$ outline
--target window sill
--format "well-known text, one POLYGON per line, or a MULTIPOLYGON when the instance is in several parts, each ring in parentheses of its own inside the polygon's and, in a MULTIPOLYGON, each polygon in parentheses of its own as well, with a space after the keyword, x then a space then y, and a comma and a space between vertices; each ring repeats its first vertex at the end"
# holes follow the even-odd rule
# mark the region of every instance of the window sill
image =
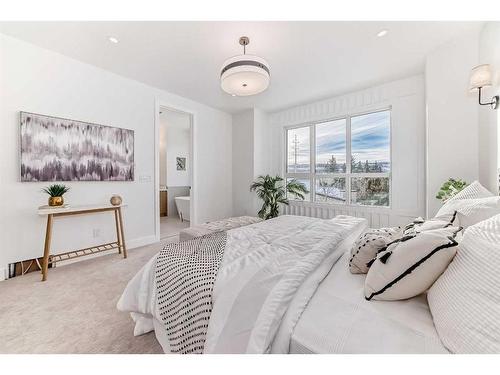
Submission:
POLYGON ((374 211, 379 211, 383 212, 392 211, 392 206, 379 206, 367 205, 345 204, 328 203, 320 202, 314 202, 308 201, 294 200, 290 199, 289 201, 290 205, 299 205, 311 207, 330 208, 353 210, 360 209, 374 211))

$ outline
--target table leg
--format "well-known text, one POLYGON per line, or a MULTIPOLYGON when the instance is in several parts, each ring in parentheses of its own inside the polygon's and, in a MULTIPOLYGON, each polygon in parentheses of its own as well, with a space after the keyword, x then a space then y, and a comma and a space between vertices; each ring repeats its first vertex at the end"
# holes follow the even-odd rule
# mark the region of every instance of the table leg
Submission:
POLYGON ((124 258, 127 258, 127 252, 125 242, 123 226, 123 222, 122 218, 121 207, 118 208, 118 213, 121 238, 123 247, 123 254, 124 258))
POLYGON ((116 229, 116 233, 118 245, 119 245, 118 252, 120 254, 122 253, 123 239, 121 238, 119 221, 118 214, 118 209, 115 209, 114 212, 116 229))
POLYGON ((47 277, 50 252, 50 248, 51 238, 52 227, 53 215, 49 214, 47 217, 46 234, 45 238, 44 251, 42 267, 42 281, 46 281, 47 277))

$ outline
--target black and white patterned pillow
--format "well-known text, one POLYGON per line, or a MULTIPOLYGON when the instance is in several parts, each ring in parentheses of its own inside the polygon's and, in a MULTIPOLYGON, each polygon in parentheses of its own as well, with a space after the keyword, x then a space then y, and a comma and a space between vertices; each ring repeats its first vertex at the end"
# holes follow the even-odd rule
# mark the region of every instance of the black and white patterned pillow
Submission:
POLYGON ((405 226, 403 230, 403 236, 414 235, 423 232, 431 230, 446 228, 452 226, 456 220, 457 212, 455 211, 450 217, 442 218, 435 218, 426 220, 421 217, 416 218, 413 222, 405 226))
POLYGON ((398 300, 411 298, 425 292, 446 269, 456 253, 457 242, 454 238, 463 228, 450 226, 445 228, 430 230, 403 237, 389 245, 385 250, 380 252, 370 265, 369 271, 365 280, 365 299, 370 300, 398 300))
POLYGON ((349 266, 350 272, 354 274, 360 274, 367 273, 369 267, 367 264, 374 258, 375 258, 378 252, 387 247, 387 245, 401 237, 402 231, 400 227, 391 228, 370 229, 360 236, 351 249, 350 253, 349 266))

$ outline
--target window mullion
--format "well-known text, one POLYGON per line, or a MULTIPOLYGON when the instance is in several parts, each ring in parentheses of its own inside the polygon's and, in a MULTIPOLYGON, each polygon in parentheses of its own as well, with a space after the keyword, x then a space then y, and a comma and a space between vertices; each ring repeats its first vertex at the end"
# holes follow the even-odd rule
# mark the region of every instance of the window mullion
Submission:
POLYGON ((284 144, 284 171, 285 175, 289 173, 288 166, 288 156, 289 152, 288 145, 288 129, 285 129, 284 144))
POLYGON ((313 123, 310 127, 310 174, 309 178, 310 182, 310 201, 313 202, 315 201, 315 185, 316 163, 316 147, 315 130, 315 126, 313 123))
POLYGON ((351 172, 352 174, 351 165, 352 150, 351 147, 351 116, 346 116, 346 153, 347 151, 346 160, 346 184, 345 182, 346 190, 346 204, 351 204, 351 172))

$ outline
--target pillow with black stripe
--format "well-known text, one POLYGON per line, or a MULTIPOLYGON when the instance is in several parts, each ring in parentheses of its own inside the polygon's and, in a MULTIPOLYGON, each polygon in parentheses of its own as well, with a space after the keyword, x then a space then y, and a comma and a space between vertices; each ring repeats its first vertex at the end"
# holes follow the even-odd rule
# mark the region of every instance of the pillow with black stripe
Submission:
POLYGON ((484 198, 456 200, 447 205, 447 209, 456 211, 459 225, 466 228, 497 215, 500 214, 500 196, 493 196, 484 198))
POLYGON ((367 263, 375 257, 379 251, 386 247, 388 244, 401 237, 401 227, 395 227, 393 228, 370 229, 359 237, 357 241, 354 244, 350 252, 349 267, 351 273, 356 274, 363 274, 368 272, 368 268, 367 263))
POLYGON ((432 285, 445 270, 456 254, 457 242, 454 237, 462 228, 448 226, 450 227, 426 231, 404 237, 392 243, 373 260, 365 281, 365 299, 370 300, 396 300, 407 299, 418 295, 429 289, 432 285))
POLYGON ((405 226, 403 233, 404 236, 411 235, 430 230, 440 229, 449 227, 453 225, 455 221, 457 216, 456 210, 450 217, 441 218, 436 218, 425 220, 421 217, 416 218, 413 222, 405 226))
POLYGON ((477 199, 493 197, 496 196, 482 186, 477 180, 473 182, 451 198, 447 200, 439 210, 435 216, 435 218, 446 220, 449 220, 458 209, 458 212, 461 205, 461 203, 465 200, 477 199))

